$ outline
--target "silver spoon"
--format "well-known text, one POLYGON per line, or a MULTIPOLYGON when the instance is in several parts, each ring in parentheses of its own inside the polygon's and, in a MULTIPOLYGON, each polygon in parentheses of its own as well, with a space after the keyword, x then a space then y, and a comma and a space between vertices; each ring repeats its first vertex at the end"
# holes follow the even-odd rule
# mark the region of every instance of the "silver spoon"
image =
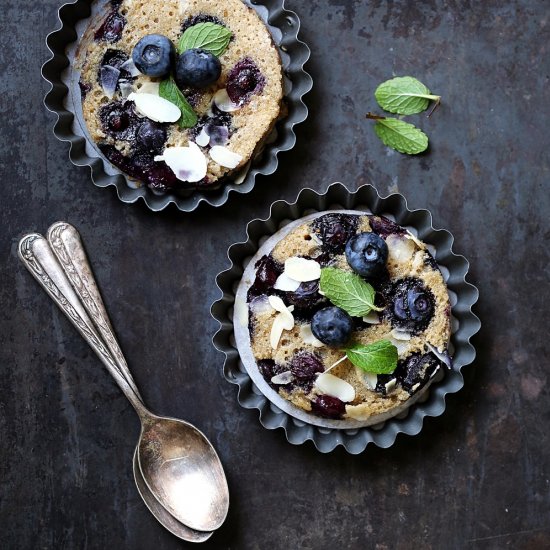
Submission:
MULTIPOLYGON (((229 499, 227 483, 220 460, 210 443, 203 434, 190 424, 176 419, 160 417, 149 412, 139 398, 129 372, 124 376, 110 352, 98 336, 82 304, 77 297, 71 284, 89 300, 92 295, 88 290, 93 278, 90 271, 82 268, 83 250, 72 259, 71 250, 77 249, 80 242, 77 231, 67 224, 55 224, 49 232, 51 242, 55 242, 54 227, 64 225, 68 232, 60 231, 61 239, 70 243, 61 254, 56 246, 52 246, 39 234, 28 235, 21 240, 19 250, 20 257, 32 274, 61 308, 92 347, 109 371, 140 417, 142 428, 136 451, 137 458, 145 485, 163 507, 179 521, 191 529, 205 532, 217 529, 223 522, 227 514, 229 499), (65 273, 72 279, 70 284, 67 279, 65 273), (56 249, 57 259, 52 251, 56 249)), ((85 309, 94 310, 89 302, 85 309)), ((127 371, 127 366, 120 352, 123 364, 127 371)), ((99 332, 106 330, 104 323, 99 332)), ((106 328, 112 331, 108 322, 106 328)), ((113 341, 119 349, 113 334, 113 341)))

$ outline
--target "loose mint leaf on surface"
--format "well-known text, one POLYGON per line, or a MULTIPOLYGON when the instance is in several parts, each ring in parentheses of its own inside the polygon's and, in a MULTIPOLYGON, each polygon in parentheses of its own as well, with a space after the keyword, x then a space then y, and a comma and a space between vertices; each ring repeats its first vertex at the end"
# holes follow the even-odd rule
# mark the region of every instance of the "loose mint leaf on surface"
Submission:
POLYGON ((398 356, 397 348, 388 340, 381 340, 369 345, 358 344, 354 344, 345 350, 347 358, 356 366, 367 372, 375 374, 391 374, 397 366, 398 356))
MULTIPOLYGON (((377 135, 384 144, 402 153, 409 154, 417 154, 426 150, 428 146, 428 136, 418 128, 411 124, 395 118, 390 118, 376 117, 377 121, 374 128, 377 135)), ((367 115, 370 119, 375 117, 367 115)))
POLYGON ((199 23, 187 29, 180 38, 178 46, 178 53, 180 54, 189 49, 199 48, 207 51, 219 57, 225 52, 232 36, 232 32, 223 26, 215 23, 207 22, 203 23, 199 23))
POLYGON ((375 306, 375 289, 357 274, 330 267, 321 269, 320 286, 320 290, 335 306, 339 307, 348 313, 351 317, 362 317, 367 315, 372 310, 380 311, 384 308, 379 308, 375 306))
POLYGON ((430 90, 422 83, 418 80, 409 76, 392 78, 379 85, 375 92, 375 98, 382 109, 391 113, 406 115, 417 114, 427 109, 431 100, 435 101, 439 104, 441 96, 431 94, 430 90))
POLYGON ((178 121, 179 126, 182 128, 191 128, 197 123, 198 117, 189 103, 174 81, 172 77, 161 82, 159 86, 159 96, 169 101, 177 106, 181 110, 182 115, 178 121))

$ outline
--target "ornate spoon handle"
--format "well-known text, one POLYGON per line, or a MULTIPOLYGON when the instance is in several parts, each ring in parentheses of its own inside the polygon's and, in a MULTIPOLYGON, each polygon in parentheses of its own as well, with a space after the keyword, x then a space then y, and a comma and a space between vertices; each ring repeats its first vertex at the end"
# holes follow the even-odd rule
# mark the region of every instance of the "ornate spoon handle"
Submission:
POLYGON ((50 245, 68 279, 111 353, 121 372, 138 397, 140 395, 128 367, 127 363, 115 336, 98 287, 93 276, 79 233, 74 227, 66 222, 57 222, 48 229, 47 238, 50 245))
POLYGON ((19 257, 33 276, 65 314, 92 348, 139 414, 143 409, 140 395, 129 384, 125 377, 121 372, 98 333, 60 265, 47 240, 41 234, 29 234, 22 238, 19 244, 19 257))

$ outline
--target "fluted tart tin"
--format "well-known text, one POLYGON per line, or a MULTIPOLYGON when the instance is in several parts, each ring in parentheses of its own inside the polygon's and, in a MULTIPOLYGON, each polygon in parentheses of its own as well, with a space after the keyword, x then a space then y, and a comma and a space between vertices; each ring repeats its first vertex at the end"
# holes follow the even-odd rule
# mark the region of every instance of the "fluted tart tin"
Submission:
POLYGON ((365 185, 352 192, 340 183, 334 183, 322 195, 310 189, 303 189, 294 203, 279 201, 272 204, 269 218, 250 221, 247 227, 247 240, 230 246, 228 253, 231 266, 217 276, 217 284, 224 295, 212 305, 212 314, 221 326, 214 338, 214 345, 225 354, 224 375, 227 381, 238 386, 238 401, 245 408, 259 410, 261 424, 268 429, 283 428, 289 443, 298 444, 311 440, 321 452, 329 452, 341 444, 351 454, 361 453, 370 443, 384 448, 391 446, 399 433, 415 435, 420 432, 425 416, 440 416, 445 411, 445 396, 461 389, 464 383, 461 369, 474 361, 475 350, 469 339, 480 329, 480 322, 471 309, 478 298, 478 290, 465 279, 469 268, 468 260, 452 251, 453 237, 447 230, 433 229, 431 213, 426 210, 408 210, 405 198, 398 193, 382 198, 373 186, 365 185), (451 370, 439 370, 436 376, 397 410, 361 421, 351 419, 332 420, 313 415, 293 405, 269 386, 260 373, 251 351, 248 327, 243 315, 246 311, 246 293, 253 279, 255 262, 298 224, 316 217, 323 211, 331 211, 383 215, 404 227, 424 242, 437 262, 448 289, 451 305, 451 339, 449 350, 454 357, 451 370))
POLYGON ((119 199, 126 203, 133 203, 141 199, 152 211, 160 211, 172 203, 180 210, 187 212, 195 210, 202 202, 215 207, 226 204, 231 194, 246 194, 254 188, 257 176, 273 174, 278 166, 280 152, 292 149, 296 141, 294 127, 307 119, 308 111, 302 97, 312 89, 312 77, 305 71, 304 66, 310 56, 310 50, 298 37, 301 22, 295 13, 285 8, 284 0, 244 0, 245 4, 255 10, 267 27, 280 54, 282 64, 284 93, 283 106, 286 116, 280 119, 265 140, 263 148, 252 161, 249 169, 215 189, 178 192, 155 193, 145 185, 137 186, 134 181, 108 161, 91 138, 83 117, 81 90, 79 84, 80 74, 76 67, 79 44, 91 20, 106 13, 109 5, 109 0, 78 0, 63 5, 59 10, 60 27, 48 36, 46 42, 52 56, 43 66, 42 75, 52 86, 45 98, 45 106, 58 117, 53 130, 57 138, 70 143, 69 158, 75 166, 90 166, 92 183, 99 187, 115 186, 119 199))

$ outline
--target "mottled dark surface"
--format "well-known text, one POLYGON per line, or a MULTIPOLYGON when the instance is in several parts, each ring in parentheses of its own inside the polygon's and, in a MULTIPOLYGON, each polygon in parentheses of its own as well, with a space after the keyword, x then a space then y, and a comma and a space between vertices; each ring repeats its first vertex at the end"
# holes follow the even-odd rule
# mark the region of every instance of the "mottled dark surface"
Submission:
POLYGON ((131 456, 138 433, 138 419, 93 354, 16 259, 16 241, 27 230, 43 230, 60 218, 80 228, 123 347, 147 402, 154 410, 192 420, 212 439, 226 467, 232 499, 228 521, 203 549, 448 548, 550 548, 550 348, 548 335, 549 191, 550 20, 547 1, 447 0, 399 1, 287 0, 303 19, 302 36, 314 51, 308 67, 316 83, 308 99, 310 118, 298 131, 298 147, 283 156, 278 174, 260 180, 253 193, 216 210, 205 207, 190 216, 172 210, 154 215, 142 205, 121 204, 112 188, 99 190, 90 183, 88 170, 70 165, 66 146, 52 136, 53 117, 41 105, 47 86, 40 78, 40 67, 48 55, 43 39, 57 24, 58 1, 1 0, 0 161, 2 223, 0 389, 0 543, 1 549, 171 549, 187 547, 161 528, 144 507, 132 480, 131 456), (235 389, 221 378, 222 358, 209 341, 217 326, 209 317, 210 303, 218 297, 214 275, 226 267, 225 248, 243 237, 245 221, 268 213, 268 204, 279 197, 292 199, 305 184, 321 190, 334 179, 354 186, 371 181, 383 194, 395 189, 405 194, 411 207, 432 209, 435 225, 448 227, 456 236, 456 248, 472 261, 471 279, 482 291, 477 311, 483 322, 476 365, 466 369, 466 389, 450 398, 445 416, 427 421, 421 436, 401 439, 390 450, 370 449, 359 457, 339 451, 322 456, 310 444, 294 448, 281 433, 263 430, 255 413, 238 407, 235 389), (377 108, 372 95, 377 84, 393 74, 417 76, 443 97, 443 105, 432 118, 410 117, 429 133, 430 153, 413 159, 387 150, 376 138, 364 112, 377 108))

